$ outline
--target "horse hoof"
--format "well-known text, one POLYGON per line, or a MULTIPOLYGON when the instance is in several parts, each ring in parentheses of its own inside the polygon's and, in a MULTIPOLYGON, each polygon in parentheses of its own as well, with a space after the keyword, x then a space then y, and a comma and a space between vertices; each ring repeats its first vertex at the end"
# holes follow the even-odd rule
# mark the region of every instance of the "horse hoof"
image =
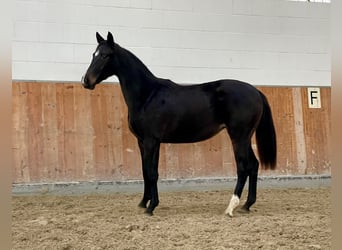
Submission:
POLYGON ((138 206, 140 208, 146 208, 146 204, 142 203, 139 203, 138 206))
POLYGON ((147 216, 153 216, 153 212, 151 211, 146 210, 145 213, 147 216))
POLYGON ((227 214, 231 217, 233 217, 233 210, 238 206, 240 201, 237 195, 233 195, 227 208, 225 212, 225 214, 227 214))
POLYGON ((246 214, 247 214, 251 211, 243 208, 242 207, 239 211, 239 213, 246 214))
POLYGON ((229 207, 225 210, 225 214, 232 218, 233 216, 233 209, 232 209, 229 207))
POLYGON ((242 213, 246 214, 250 212, 250 209, 244 206, 240 208, 242 209, 239 210, 240 213, 242 213))

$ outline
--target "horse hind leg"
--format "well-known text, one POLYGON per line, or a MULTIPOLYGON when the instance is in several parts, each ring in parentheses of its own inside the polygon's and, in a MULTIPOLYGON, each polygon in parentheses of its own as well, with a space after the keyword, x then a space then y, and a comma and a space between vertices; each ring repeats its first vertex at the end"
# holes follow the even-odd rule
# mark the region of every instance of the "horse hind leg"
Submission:
POLYGON ((233 212, 235 208, 239 205, 242 192, 248 177, 249 181, 247 202, 243 205, 242 210, 243 211, 249 212, 251 206, 255 203, 256 199, 257 189, 257 183, 259 163, 251 147, 250 142, 247 148, 245 144, 239 145, 234 145, 234 151, 236 159, 237 165, 237 176, 238 174, 237 182, 234 193, 226 210, 225 213, 232 217, 233 217, 233 212))
POLYGON ((242 209, 245 211, 249 212, 251 206, 256 202, 257 192, 257 183, 258 177, 259 163, 251 147, 249 147, 249 178, 248 195, 246 203, 243 205, 242 209))
POLYGON ((227 214, 232 217, 233 217, 233 212, 234 210, 239 204, 242 192, 244 188, 248 175, 248 168, 247 170, 248 162, 248 143, 234 143, 233 141, 233 147, 234 153, 237 169, 237 181, 233 195, 225 212, 225 214, 227 214))

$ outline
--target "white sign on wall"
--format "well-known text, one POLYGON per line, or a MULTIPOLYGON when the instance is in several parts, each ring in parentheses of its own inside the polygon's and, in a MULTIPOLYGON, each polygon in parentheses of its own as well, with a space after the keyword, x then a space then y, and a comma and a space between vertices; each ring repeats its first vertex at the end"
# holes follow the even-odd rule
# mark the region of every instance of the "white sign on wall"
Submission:
POLYGON ((320 92, 320 88, 308 88, 308 98, 309 108, 321 108, 321 101, 320 92))

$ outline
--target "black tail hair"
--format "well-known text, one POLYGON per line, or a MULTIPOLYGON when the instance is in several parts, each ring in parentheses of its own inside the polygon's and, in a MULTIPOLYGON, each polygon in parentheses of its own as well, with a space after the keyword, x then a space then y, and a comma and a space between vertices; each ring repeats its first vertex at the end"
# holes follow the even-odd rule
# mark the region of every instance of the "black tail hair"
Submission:
POLYGON ((272 170, 276 168, 277 156, 277 150, 276 133, 273 121, 271 110, 267 99, 264 94, 259 91, 262 97, 264 105, 262 117, 256 130, 256 139, 258 150, 259 159, 262 166, 266 169, 272 169, 272 170))

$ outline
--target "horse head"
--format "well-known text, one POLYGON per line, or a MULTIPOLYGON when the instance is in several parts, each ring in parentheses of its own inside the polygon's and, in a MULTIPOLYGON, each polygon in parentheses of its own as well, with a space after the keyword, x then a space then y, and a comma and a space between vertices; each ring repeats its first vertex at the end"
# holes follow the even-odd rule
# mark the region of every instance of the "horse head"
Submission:
POLYGON ((96 36, 98 45, 95 51, 92 56, 92 60, 89 67, 86 72, 82 79, 82 84, 84 88, 93 90, 97 84, 111 76, 115 74, 115 49, 116 45, 112 35, 109 31, 107 35, 107 41, 96 31, 96 36))

